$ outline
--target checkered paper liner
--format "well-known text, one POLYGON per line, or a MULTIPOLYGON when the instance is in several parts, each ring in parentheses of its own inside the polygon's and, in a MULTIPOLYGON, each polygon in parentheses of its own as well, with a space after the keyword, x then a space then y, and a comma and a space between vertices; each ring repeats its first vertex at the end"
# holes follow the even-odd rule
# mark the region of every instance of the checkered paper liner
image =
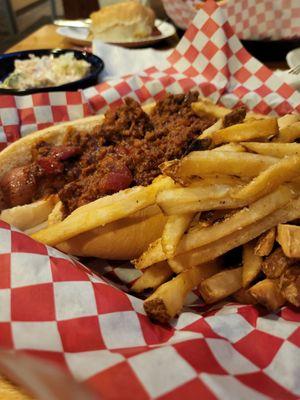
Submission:
MULTIPOLYGON (((283 39, 300 38, 300 4, 299 0, 222 0, 220 4, 227 14, 229 22, 234 29, 237 36, 241 39, 249 40, 266 39, 278 40, 283 39)), ((165 10, 167 14, 179 28, 186 29, 194 17, 198 8, 204 4, 204 0, 162 0, 165 10)))
MULTIPOLYGON (((191 303, 178 318, 164 326, 153 323, 146 317, 141 300, 129 294, 127 288, 139 273, 125 265, 112 266, 104 261, 92 267, 100 273, 92 273, 87 267, 59 252, 36 242, 4 223, 0 225, 0 346, 19 351, 23 350, 58 363, 80 381, 85 383, 104 399, 200 399, 297 399, 300 395, 299 373, 300 315, 295 309, 287 306, 274 315, 259 308, 228 303, 209 308, 201 306, 194 295, 190 297, 191 303), (112 284, 108 279, 119 278, 119 284, 112 284)), ((136 75, 104 83, 77 93, 62 93, 38 94, 22 97, 0 96, 0 140, 4 146, 31 131, 43 126, 105 110, 109 106, 118 106, 123 97, 129 95, 143 102, 161 98, 167 91, 175 93, 196 89, 203 95, 231 107, 243 102, 252 110, 265 113, 283 114, 295 110, 300 111, 300 95, 273 75, 270 71, 246 52, 228 24, 223 10, 210 1, 197 15, 179 44, 169 58, 169 67, 163 71, 151 68, 136 75)))

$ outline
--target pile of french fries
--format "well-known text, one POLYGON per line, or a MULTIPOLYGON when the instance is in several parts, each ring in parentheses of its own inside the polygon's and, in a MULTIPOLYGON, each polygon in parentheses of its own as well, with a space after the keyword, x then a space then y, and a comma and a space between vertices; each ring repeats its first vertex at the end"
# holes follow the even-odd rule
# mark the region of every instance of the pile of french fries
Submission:
POLYGON ((204 101, 192 104, 195 112, 208 112, 219 119, 199 137, 201 150, 192 152, 182 159, 165 163, 161 167, 162 173, 174 180, 175 185, 157 194, 156 203, 168 217, 162 236, 150 246, 139 259, 132 261, 135 267, 144 273, 133 283, 132 290, 138 293, 148 290, 154 291, 144 302, 144 307, 149 317, 164 323, 180 313, 187 295, 196 286, 206 304, 213 304, 231 296, 239 302, 249 304, 262 304, 270 310, 276 310, 287 302, 300 307, 300 227, 296 224, 300 215, 300 142, 300 116, 291 114, 277 119, 248 113, 243 122, 226 127, 225 121, 231 111, 204 101))

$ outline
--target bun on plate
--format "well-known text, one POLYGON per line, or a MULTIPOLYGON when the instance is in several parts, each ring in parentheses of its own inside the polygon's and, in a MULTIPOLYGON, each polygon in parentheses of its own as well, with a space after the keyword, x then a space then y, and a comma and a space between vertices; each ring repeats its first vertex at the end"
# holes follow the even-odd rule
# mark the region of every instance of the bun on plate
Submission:
POLYGON ((174 187, 175 183, 170 177, 162 176, 159 167, 162 162, 179 158, 193 150, 194 142, 205 129, 215 123, 216 118, 208 113, 200 111, 194 112, 194 106, 198 100, 198 93, 192 92, 186 95, 170 95, 154 104, 141 107, 137 102, 129 98, 118 109, 108 111, 106 115, 99 115, 56 125, 28 135, 10 145, 0 153, 0 218, 31 235, 37 240, 71 254, 81 256, 92 256, 109 259, 128 259, 137 258, 155 240, 161 236, 167 219, 156 203, 156 196, 160 191, 174 187))
POLYGON ((151 36, 154 27, 155 17, 154 11, 150 8, 143 5, 136 1, 129 1, 107 6, 91 14, 92 26, 92 31, 94 38, 107 42, 115 42, 134 41, 151 36))

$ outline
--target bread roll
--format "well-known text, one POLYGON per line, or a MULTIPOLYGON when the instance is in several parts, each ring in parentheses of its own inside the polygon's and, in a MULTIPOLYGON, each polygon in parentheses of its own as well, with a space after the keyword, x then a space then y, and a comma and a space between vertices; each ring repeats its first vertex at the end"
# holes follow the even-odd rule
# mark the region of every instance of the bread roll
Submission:
POLYGON ((134 41, 151 36, 154 27, 155 17, 153 10, 135 1, 128 1, 105 7, 98 11, 91 14, 92 26, 92 32, 95 39, 99 39, 105 42, 109 42, 113 43, 134 41))

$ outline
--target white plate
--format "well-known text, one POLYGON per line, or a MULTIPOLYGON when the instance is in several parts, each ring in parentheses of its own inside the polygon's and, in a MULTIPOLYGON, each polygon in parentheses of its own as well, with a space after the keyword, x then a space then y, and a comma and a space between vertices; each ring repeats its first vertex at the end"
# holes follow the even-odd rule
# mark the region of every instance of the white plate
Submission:
MULTIPOLYGON (((162 20, 156 19, 155 22, 155 26, 160 33, 156 35, 151 36, 138 41, 130 41, 113 43, 121 46, 133 48, 149 46, 158 42, 165 39, 172 37, 176 32, 175 27, 171 24, 162 20)), ((88 28, 78 28, 64 27, 60 27, 56 30, 58 34, 66 38, 74 44, 81 46, 89 46, 92 42, 92 38, 88 28)))
POLYGON ((293 68, 300 64, 300 48, 296 48, 289 52, 286 57, 287 63, 290 68, 293 68))

